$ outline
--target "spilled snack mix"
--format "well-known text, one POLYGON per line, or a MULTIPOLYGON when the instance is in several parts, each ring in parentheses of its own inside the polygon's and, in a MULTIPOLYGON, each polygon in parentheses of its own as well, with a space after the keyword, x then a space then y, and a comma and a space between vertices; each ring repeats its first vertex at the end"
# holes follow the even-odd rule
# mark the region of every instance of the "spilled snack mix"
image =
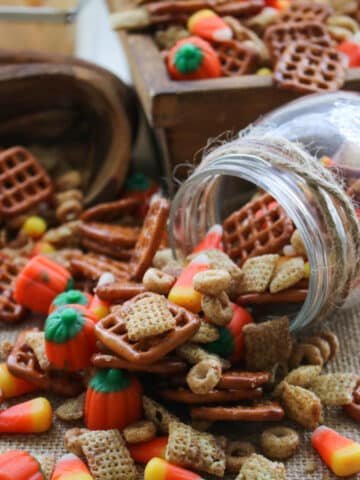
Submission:
MULTIPOLYGON (((75 221, 55 214, 62 202, 49 203, 52 221, 41 221, 38 208, 53 190, 65 203, 71 200, 63 192, 82 190, 79 176, 73 173, 48 184, 34 156, 28 157, 21 149, 19 154, 44 182, 39 197, 33 196, 24 211, 26 228, 4 225, 7 239, 20 242, 1 249, 0 322, 16 324, 17 341, 5 343, 0 371, 0 399, 5 403, 0 415, 0 430, 10 433, 37 434, 47 431, 55 421, 54 435, 60 435, 59 422, 73 422, 65 435, 65 448, 72 454, 56 460, 56 473, 66 467, 74 478, 80 472, 96 480, 136 480, 141 477, 136 465, 144 465, 144 480, 160 480, 166 471, 172 480, 183 474, 194 480, 231 475, 239 480, 286 479, 285 465, 270 460, 285 461, 298 453, 306 439, 300 441, 302 429, 314 430, 326 418, 328 409, 341 406, 351 421, 360 421, 359 377, 351 372, 322 372, 340 349, 338 337, 330 331, 318 331, 296 339, 289 330, 294 310, 307 296, 310 273, 304 241, 285 211, 270 195, 261 192, 240 209, 227 217, 222 225, 214 225, 187 258, 174 257, 168 246, 166 230, 170 203, 157 194, 144 206, 137 198, 124 193, 122 198, 83 210, 69 210, 75 221), (217 435, 217 422, 227 422, 228 439, 217 435), (239 422, 253 425, 254 434, 250 438, 239 422), (48 400, 38 393, 56 400, 55 417, 48 400), (52 251, 41 251, 44 238, 52 251), (21 401, 24 394, 30 395, 30 401, 21 401), (38 327, 33 329, 35 312, 38 327)), ((25 453, 18 456, 29 466, 39 465, 25 453)), ((14 462, 15 478, 20 478, 19 466, 14 462)), ((13 152, 0 155, 11 162, 13 152)), ((48 474, 51 479, 52 462, 48 474)))

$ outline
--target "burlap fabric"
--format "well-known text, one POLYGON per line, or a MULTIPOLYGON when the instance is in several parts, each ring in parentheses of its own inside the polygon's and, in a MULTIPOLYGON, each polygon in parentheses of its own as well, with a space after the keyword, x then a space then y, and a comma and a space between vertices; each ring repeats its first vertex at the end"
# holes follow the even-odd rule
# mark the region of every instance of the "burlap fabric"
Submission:
MULTIPOLYGON (((348 371, 360 373, 360 307, 355 307, 349 310, 335 313, 329 325, 339 336, 341 344, 340 354, 330 364, 327 368, 328 371, 348 371)), ((65 424, 54 418, 54 426, 49 433, 41 435, 6 435, 0 434, 0 451, 17 448, 25 449, 34 454, 54 454, 57 458, 65 453, 63 442, 63 436, 66 429, 77 424, 65 424)), ((300 451, 286 464, 289 479, 294 480, 310 479, 317 480, 325 480, 334 478, 312 450, 307 433, 302 432, 302 442, 300 451), (316 468, 313 473, 306 473, 307 469, 312 466, 316 468)), ((341 433, 355 440, 360 442, 360 425, 347 418, 340 408, 328 408, 325 413, 325 424, 334 428, 341 433)), ((2 326, 0 332, 1 341, 14 339, 20 327, 14 328, 2 326)), ((233 424, 223 427, 231 432, 231 436, 240 439, 244 438, 244 427, 240 424, 233 424)), ((53 406, 56 407, 62 402, 58 397, 48 396, 53 406)), ((234 476, 227 476, 226 480, 233 480, 234 476)), ((358 475, 354 478, 360 478, 358 475)))

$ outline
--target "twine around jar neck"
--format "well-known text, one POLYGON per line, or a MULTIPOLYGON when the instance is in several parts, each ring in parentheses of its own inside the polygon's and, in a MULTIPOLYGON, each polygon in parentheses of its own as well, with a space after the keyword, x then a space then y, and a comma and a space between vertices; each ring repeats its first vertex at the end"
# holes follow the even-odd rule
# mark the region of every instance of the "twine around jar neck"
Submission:
POLYGON ((269 132, 258 133, 255 129, 244 131, 239 140, 224 145, 209 152, 205 152, 200 168, 205 164, 209 164, 220 157, 236 154, 244 154, 245 149, 247 154, 259 156, 259 146, 266 144, 269 148, 261 148, 261 158, 274 167, 295 174, 306 182, 322 211, 327 232, 331 239, 331 256, 336 259, 337 263, 333 273, 333 288, 331 297, 324 305, 317 319, 325 318, 335 306, 341 306, 348 296, 350 289, 360 278, 360 223, 358 219, 351 199, 342 187, 341 179, 321 163, 318 159, 311 155, 299 144, 282 137, 275 137, 269 132), (346 215, 348 224, 348 247, 353 254, 354 261, 348 261, 347 254, 348 250, 343 248, 343 239, 335 223, 332 211, 334 207, 329 200, 328 195, 333 199, 346 215))

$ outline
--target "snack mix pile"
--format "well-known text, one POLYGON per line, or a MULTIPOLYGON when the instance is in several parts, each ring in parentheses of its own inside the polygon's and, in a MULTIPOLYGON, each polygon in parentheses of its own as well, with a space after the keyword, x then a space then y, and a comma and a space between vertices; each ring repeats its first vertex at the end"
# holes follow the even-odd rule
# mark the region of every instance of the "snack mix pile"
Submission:
POLYGON ((165 61, 170 77, 174 80, 194 80, 255 74, 262 75, 272 75, 274 83, 282 88, 305 93, 338 90, 344 83, 347 68, 360 67, 360 8, 357 0, 241 0, 159 0, 147 2, 137 8, 114 14, 111 20, 114 28, 133 30, 150 29, 165 61))
POLYGON ((78 422, 65 433, 64 443, 69 453, 53 464, 51 457, 37 458, 22 450, 0 452, 0 479, 25 479, 138 480, 140 464, 145 467, 144 480, 200 480, 202 475, 231 476, 237 480, 279 480, 287 478, 283 461, 296 454, 301 445, 299 430, 312 430, 312 444, 327 465, 339 476, 360 472, 360 445, 324 426, 324 407, 341 407, 355 422, 360 420, 360 378, 352 373, 321 373, 325 364, 333 359, 339 348, 337 336, 328 330, 296 342, 290 333, 286 315, 259 322, 254 314, 269 305, 300 304, 307 295, 309 267, 303 242, 291 219, 274 199, 260 190, 251 201, 220 224, 213 226, 187 259, 176 259, 169 248, 166 228, 170 205, 154 184, 142 181, 142 191, 132 189, 129 181, 120 199, 83 210, 80 173, 72 170, 52 181, 33 155, 21 146, 0 152, 0 211, 3 221, 1 259, 0 321, 14 326, 19 333, 15 343, 2 342, 3 361, 0 365, 0 389, 1 395, 0 432, 25 435, 47 432, 53 423, 52 405, 43 395, 70 397, 55 411, 56 422, 78 422), (233 439, 211 432, 217 421, 257 425, 257 445, 235 427, 233 439), (30 328, 35 315, 44 329, 30 328), (29 393, 31 400, 15 399, 29 393))

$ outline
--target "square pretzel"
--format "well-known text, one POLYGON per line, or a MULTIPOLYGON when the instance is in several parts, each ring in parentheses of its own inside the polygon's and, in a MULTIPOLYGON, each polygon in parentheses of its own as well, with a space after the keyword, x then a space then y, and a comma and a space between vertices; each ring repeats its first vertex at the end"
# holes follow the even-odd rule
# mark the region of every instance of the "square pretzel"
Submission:
POLYGON ((245 262, 247 258, 258 256, 271 253, 278 253, 283 246, 289 243, 290 238, 294 230, 293 223, 284 210, 269 194, 264 194, 248 203, 225 219, 223 223, 223 240, 225 251, 232 260, 240 266, 245 262))
MULTIPOLYGON (((199 317, 183 308, 167 301, 167 306, 174 320, 175 328, 162 334, 146 338, 136 341, 131 341, 128 334, 126 321, 122 315, 122 307, 120 306, 114 308, 112 312, 97 323, 95 329, 97 337, 101 342, 113 352, 125 359, 138 365, 150 364, 154 363, 162 358, 168 353, 189 340, 197 331, 200 327, 201 322, 199 317)), ((133 298, 131 302, 136 302, 139 298, 150 298, 154 294, 146 293, 133 298)))
POLYGON ((222 69, 222 75, 227 77, 244 75, 249 74, 253 71, 257 63, 257 54, 252 50, 235 40, 214 44, 214 45, 220 61, 222 69))
POLYGON ((330 91, 334 91, 340 89, 345 81, 346 63, 345 56, 334 48, 330 47, 327 48, 304 41, 290 43, 280 58, 275 68, 273 76, 275 82, 279 87, 294 91, 301 93, 313 93, 330 91))
POLYGON ((52 184, 50 178, 44 169, 29 151, 21 147, 15 147, 6 150, 0 153, 0 215, 8 217, 22 213, 27 211, 39 203, 48 199, 52 193, 52 184))
POLYGON ((9 258, 1 258, 0 279, 0 321, 7 323, 15 323, 21 320, 25 313, 25 309, 16 303, 13 297, 13 291, 15 282, 20 270, 9 258))

